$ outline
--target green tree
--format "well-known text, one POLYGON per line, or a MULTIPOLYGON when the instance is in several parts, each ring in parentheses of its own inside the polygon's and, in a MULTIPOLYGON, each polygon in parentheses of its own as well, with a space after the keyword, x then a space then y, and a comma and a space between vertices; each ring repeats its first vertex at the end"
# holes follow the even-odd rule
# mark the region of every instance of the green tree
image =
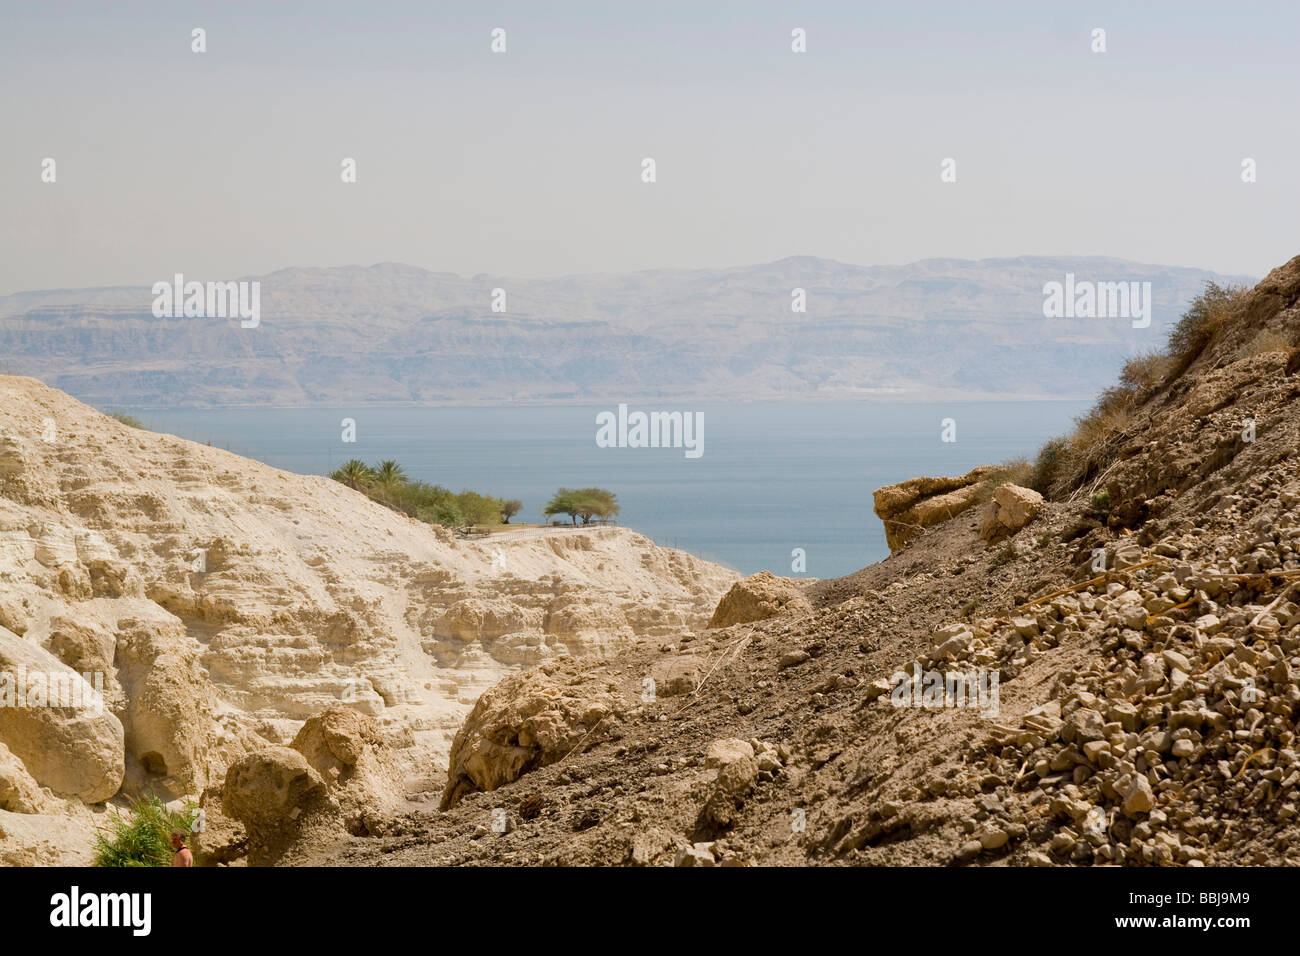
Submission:
POLYGON ((569 514, 573 524, 577 524, 577 519, 582 518, 583 524, 588 524, 593 517, 605 519, 613 518, 621 511, 615 495, 607 490, 598 488, 572 489, 560 488, 543 510, 544 515, 569 514))
POLYGON ((413 515, 421 520, 447 527, 460 527, 464 522, 455 494, 441 485, 429 485, 421 482, 407 488, 414 498, 414 508, 413 515))
POLYGON ((522 503, 516 500, 509 501, 467 490, 457 494, 444 487, 410 479, 400 464, 392 459, 380 461, 373 468, 354 458, 332 473, 331 478, 364 493, 374 501, 418 520, 447 527, 473 527, 477 525, 495 525, 507 520, 521 509, 522 503))
POLYGON ((331 478, 355 490, 365 491, 374 481, 376 476, 372 469, 356 458, 344 463, 341 467, 331 474, 331 478))
POLYGON ((500 522, 502 511, 500 499, 467 490, 456 496, 456 503, 461 515, 462 522, 467 528, 479 525, 492 525, 500 522))
POLYGON ((372 485, 368 492, 374 499, 387 506, 403 511, 408 511, 404 506, 404 493, 408 480, 402 467, 395 460, 385 460, 378 463, 372 470, 373 476, 372 485))
POLYGON ((406 484, 408 479, 401 465, 394 460, 382 460, 373 470, 376 484, 394 488, 406 484))
POLYGON ((572 489, 560 488, 543 509, 543 514, 548 517, 560 514, 566 514, 570 516, 573 524, 577 524, 577 519, 579 504, 576 494, 572 489))
POLYGON ((615 517, 621 512, 615 494, 605 489, 593 488, 580 489, 577 493, 582 509, 580 513, 587 524, 593 516, 606 521, 615 517))

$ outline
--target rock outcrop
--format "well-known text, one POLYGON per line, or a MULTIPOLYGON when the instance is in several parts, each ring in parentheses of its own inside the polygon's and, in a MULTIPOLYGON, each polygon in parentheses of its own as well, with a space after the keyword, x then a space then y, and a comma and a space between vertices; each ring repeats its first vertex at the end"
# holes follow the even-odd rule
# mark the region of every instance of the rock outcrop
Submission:
POLYGON ((448 782, 440 804, 444 809, 452 807, 468 792, 490 791, 515 780, 533 768, 558 762, 584 743, 595 743, 619 721, 629 705, 616 682, 592 676, 573 666, 556 664, 525 671, 506 678, 479 699, 453 743, 448 766, 448 782))
POLYGON ((893 552, 904 547, 925 529, 946 521, 979 503, 982 482, 997 470, 995 466, 981 466, 959 477, 918 477, 874 491, 874 511, 883 523, 889 548, 893 552))
POLYGON ((48 814, 14 813, 0 808, 0 867, 53 866, 86 867, 93 865, 94 847, 93 838, 87 840, 87 833, 93 833, 93 822, 79 815, 75 817, 48 814))
POLYGON ((298 849, 301 842, 328 841, 340 827, 338 802, 334 800, 324 779, 299 751, 286 747, 271 747, 246 756, 229 768, 223 788, 222 807, 225 814, 241 823, 248 836, 248 864, 254 866, 275 865, 291 850, 298 849))
POLYGON ((403 779, 396 759, 377 722, 367 716, 341 706, 336 706, 306 721, 290 746, 302 754, 313 769, 320 775, 339 804, 344 826, 351 833, 362 835, 371 830, 371 822, 393 814, 403 801, 403 779))
POLYGON ((376 720, 340 705, 307 719, 289 747, 267 747, 250 754, 231 765, 221 786, 205 793, 200 807, 212 808, 213 818, 197 842, 206 862, 229 862, 232 853, 246 853, 249 865, 273 865, 339 839, 343 832, 364 836, 401 807, 404 794, 401 770, 376 720))
POLYGON ((981 521, 980 536, 989 543, 1020 531, 1037 514, 1043 503, 1043 497, 1039 492, 1010 483, 1003 483, 996 488, 981 521))
POLYGON ((0 627, 0 740, 36 782, 64 796, 75 796, 87 803, 101 803, 116 794, 123 781, 125 749, 122 723, 104 708, 103 701, 95 687, 39 646, 0 627))
POLYGON ((721 599, 709 623, 709 628, 719 628, 762 620, 784 612, 798 612, 810 610, 811 606, 803 594, 802 583, 792 579, 780 578, 767 571, 761 571, 735 583, 721 599))
MULTIPOLYGON (((93 825, 65 800, 98 802, 145 792, 192 797, 224 782, 228 769, 249 754, 291 742, 311 717, 340 706, 372 719, 397 776, 419 788, 437 786, 455 733, 481 691, 520 668, 571 656, 603 657, 641 638, 655 639, 702 627, 736 574, 621 528, 510 529, 470 542, 386 508, 328 478, 290 474, 208 446, 127 426, 31 379, 0 376, 0 689, 7 668, 25 665, 68 678, 85 673, 104 693, 101 713, 55 708, 0 708, 0 742, 8 748, 6 801, 32 806, 28 777, 51 794, 41 813, 68 814, 93 842, 93 825)), ((360 813, 344 814, 351 826, 362 826, 360 813)))

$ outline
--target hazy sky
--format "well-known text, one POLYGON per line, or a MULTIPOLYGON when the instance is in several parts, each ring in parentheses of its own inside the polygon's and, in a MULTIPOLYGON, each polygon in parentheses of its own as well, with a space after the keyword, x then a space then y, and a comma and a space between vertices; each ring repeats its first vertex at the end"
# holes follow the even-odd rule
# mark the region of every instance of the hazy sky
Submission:
POLYGON ((222 3, 12 4, 0 5, 0 294, 29 289, 153 283, 179 272, 204 280, 265 273, 283 267, 403 262, 441 271, 531 276, 578 272, 740 265, 801 253, 865 264, 1029 254, 1096 254, 1259 275, 1300 251, 1300 125, 1294 122, 1300 79, 1300 3, 660 3, 222 3), (358 183, 339 181, 343 157, 357 159, 358 183), (940 183, 940 161, 957 160, 957 183, 940 183), (190 52, 193 27, 207 30, 207 53, 190 52), (807 30, 808 53, 789 50, 794 27, 807 30), (490 52, 492 28, 506 29, 507 53, 490 52), (642 158, 656 159, 658 182, 641 182, 642 158), (1259 164, 1256 184, 1240 181, 1245 156, 1259 164), (1094 27, 1106 29, 1107 53, 1090 52, 1094 27), (45 157, 57 161, 57 183, 40 182, 45 157))

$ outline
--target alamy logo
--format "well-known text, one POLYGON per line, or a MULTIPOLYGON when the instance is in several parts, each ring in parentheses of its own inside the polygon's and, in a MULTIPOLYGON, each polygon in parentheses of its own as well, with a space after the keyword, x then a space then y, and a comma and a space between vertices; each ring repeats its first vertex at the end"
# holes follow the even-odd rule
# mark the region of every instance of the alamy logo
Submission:
POLYGON ((1048 318, 1131 318, 1133 328, 1146 328, 1151 324, 1152 294, 1150 281, 1093 282, 1088 280, 1078 281, 1073 273, 1067 273, 1064 282, 1050 281, 1043 285, 1044 302, 1043 315, 1048 318))
POLYGON ((54 894, 51 898, 50 926, 62 928, 91 927, 130 927, 136 937, 149 936, 151 931, 151 893, 88 893, 82 896, 77 885, 73 885, 68 893, 54 894))
POLYGON ((911 676, 905 671, 895 672, 891 677, 891 703, 897 708, 908 706, 925 709, 950 708, 978 708, 982 716, 997 716, 1000 711, 1000 674, 997 670, 975 669, 965 673, 957 671, 940 672, 932 670, 922 672, 919 664, 914 664, 911 676))
POLYGON ((685 458, 700 458, 703 453, 703 412, 628 412, 627 404, 619 404, 617 413, 610 411, 599 412, 596 417, 596 445, 602 448, 685 448, 685 458))
POLYGON ((185 282, 183 274, 177 273, 172 283, 158 282, 153 285, 152 292, 155 297, 152 308, 153 315, 157 318, 205 317, 210 318, 240 318, 242 328, 256 328, 260 323, 260 281, 196 282, 185 282))
POLYGON ((0 671, 0 708, 64 708, 89 711, 97 716, 104 712, 103 684, 104 680, 103 672, 90 672, 79 674, 72 672, 45 673, 40 671, 29 671, 24 664, 15 671, 0 671))

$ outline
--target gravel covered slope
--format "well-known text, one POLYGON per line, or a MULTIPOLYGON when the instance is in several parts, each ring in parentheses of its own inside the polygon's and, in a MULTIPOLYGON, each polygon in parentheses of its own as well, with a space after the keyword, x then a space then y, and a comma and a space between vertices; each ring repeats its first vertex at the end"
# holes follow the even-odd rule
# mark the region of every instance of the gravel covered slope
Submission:
POLYGON ((646 864, 1207 865, 1300 863, 1300 748, 1295 737, 1300 659, 1300 359, 1295 348, 1241 349, 1262 332, 1295 333, 1300 326, 1300 257, 1265 278, 1232 324, 1220 329, 1191 365, 1145 397, 1125 427, 1109 437, 1099 463, 1009 541, 987 547, 979 537, 979 508, 930 529, 890 558, 851 576, 808 586, 810 606, 659 647, 647 643, 594 668, 550 665, 547 694, 578 694, 595 679, 614 700, 595 725, 574 724, 576 745, 528 763, 520 777, 488 792, 471 792, 447 811, 415 808, 383 836, 336 847, 330 861, 342 864, 646 864), (914 667, 942 673, 998 674, 997 708, 893 706, 891 675, 914 667), (646 677, 688 674, 682 693, 645 700, 646 677))

